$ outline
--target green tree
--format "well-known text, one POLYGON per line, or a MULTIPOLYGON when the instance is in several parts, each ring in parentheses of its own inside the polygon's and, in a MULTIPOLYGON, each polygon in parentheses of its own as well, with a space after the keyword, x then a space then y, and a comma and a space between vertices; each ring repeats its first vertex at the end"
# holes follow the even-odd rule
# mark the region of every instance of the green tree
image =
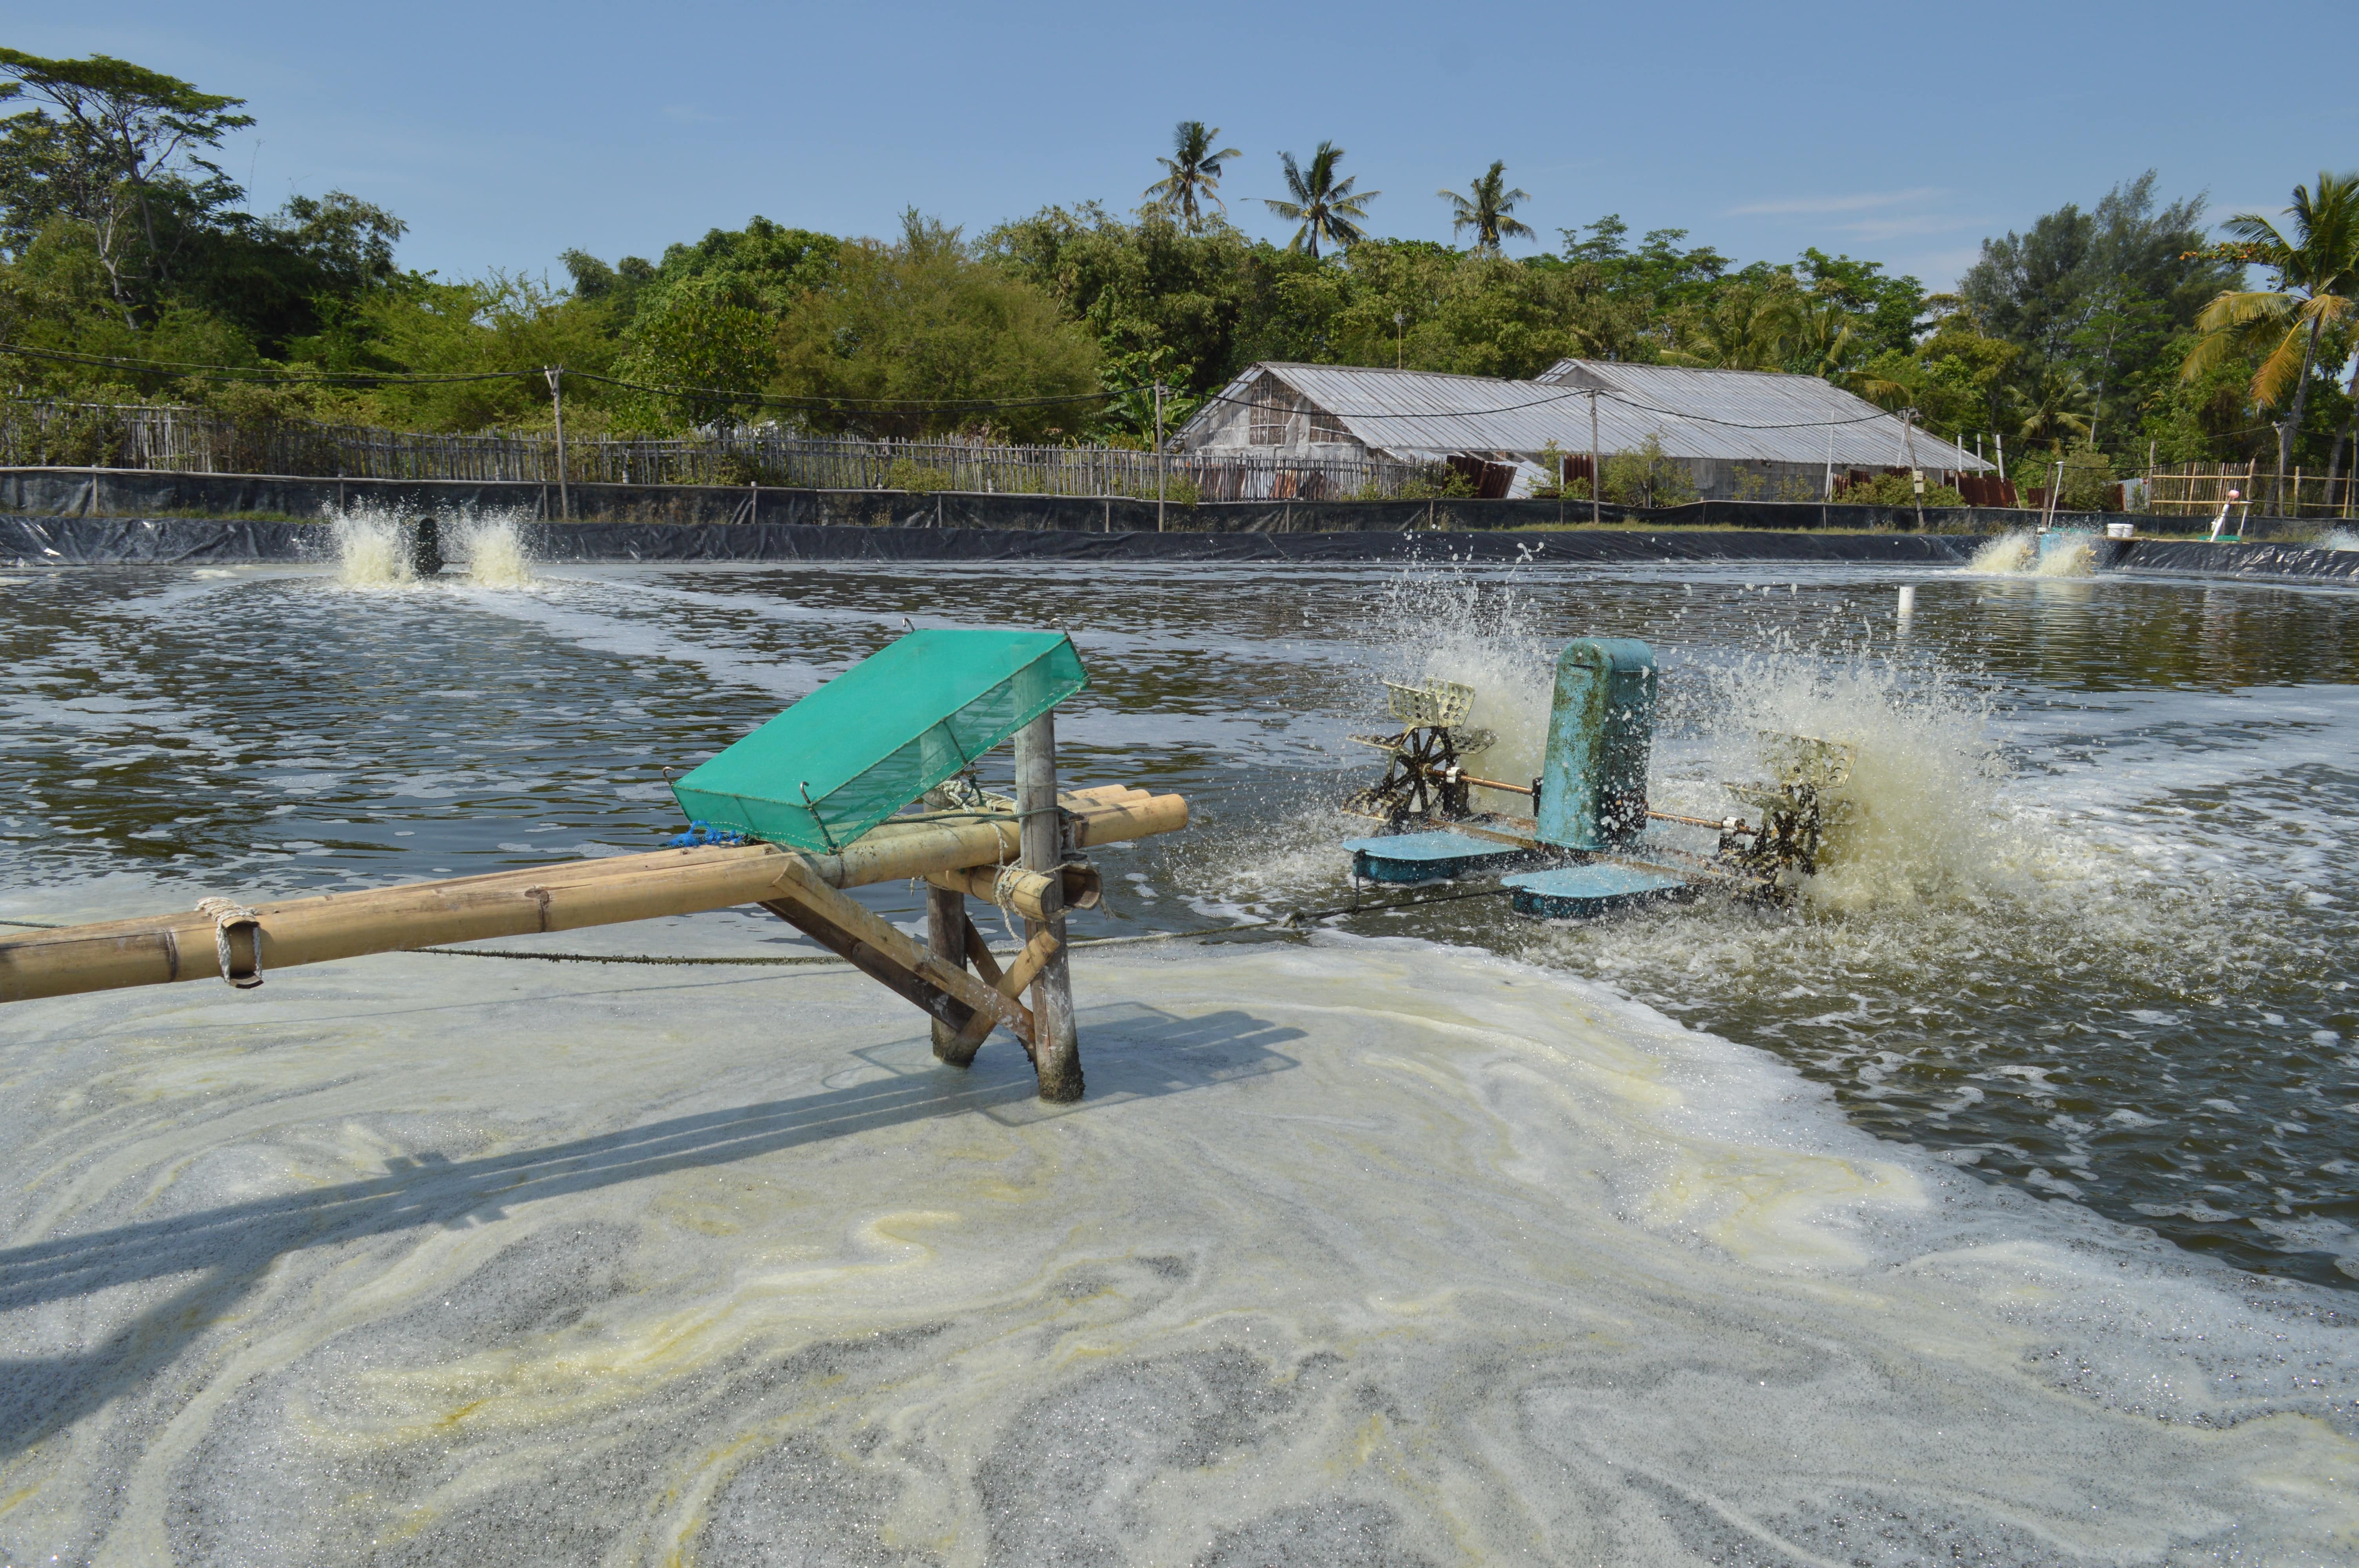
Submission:
POLYGON ((1265 203, 1276 216, 1299 224, 1288 249, 1304 249, 1313 260, 1319 258, 1321 239, 1346 249, 1366 237, 1358 224, 1366 220, 1365 204, 1382 192, 1354 193, 1356 176, 1336 180, 1335 174, 1345 151, 1324 140, 1315 151, 1308 171, 1299 168, 1292 153, 1280 153, 1283 173, 1291 200, 1265 199, 1265 203))
POLYGON ((832 281, 806 293, 777 327, 782 367, 774 389, 793 397, 832 400, 839 405, 804 416, 818 427, 904 438, 986 427, 1019 440, 1073 435, 1098 408, 1098 343, 1060 314, 1054 299, 963 241, 959 232, 909 210, 897 242, 852 241, 842 244, 832 281), (992 408, 961 409, 963 401, 998 405, 992 408))
MULTIPOLYGON (((1054 207, 1000 226, 984 236, 978 252, 1052 298, 1065 317, 1090 333, 1101 345, 1103 372, 1110 387, 1136 384, 1136 368, 1151 362, 1154 373, 1184 395, 1200 396, 1219 387, 1243 364, 1241 336, 1263 288, 1260 250, 1218 216, 1190 231, 1160 208, 1145 210, 1135 223, 1120 221, 1094 203, 1071 211, 1054 207)), ((1120 427, 1136 432, 1136 420, 1120 427)))
POLYGON ((398 276, 394 248, 407 225, 383 209, 340 190, 318 199, 293 195, 277 212, 261 216, 232 211, 190 237, 179 262, 178 285, 166 298, 218 315, 250 336, 260 352, 274 359, 333 359, 336 344, 346 342, 358 302, 391 288, 398 276))
POLYGON ((18 249, 45 223, 60 218, 84 231, 107 277, 114 307, 130 326, 153 314, 184 233, 193 223, 235 202, 244 193, 200 150, 217 146, 225 134, 255 124, 251 116, 234 113, 245 101, 200 92, 189 82, 103 54, 82 59, 51 59, 0 48, 0 102, 33 100, 37 106, 9 117, 0 145, 0 184, 9 211, 8 239, 18 249))
MULTIPOLYGON (((2240 265, 2264 266, 2276 275, 2273 287, 2265 290, 2223 290, 2205 308, 2195 323, 2202 335, 2182 366, 2181 376, 2196 376, 2237 351, 2251 351, 2260 358, 2250 384, 2251 396, 2260 407, 2280 407, 2290 395, 2292 406, 2277 426, 2276 480, 2280 499, 2293 439, 2300 429, 2322 336, 2353 321, 2354 293, 2359 293, 2359 170, 2339 176, 2321 171, 2315 192, 2297 184, 2288 214, 2294 220, 2290 235, 2259 213, 2239 213, 2223 225, 2234 238, 2220 253, 2240 265)), ((2354 370, 2352 395, 2359 398, 2359 370, 2354 370)))
POLYGON ((1694 499, 1694 486, 1685 462, 1665 456, 1658 436, 1650 435, 1636 449, 1609 456, 1604 462, 1601 499, 1643 507, 1677 506, 1694 499))
POLYGON ((1854 330, 1854 340, 1864 353, 1911 347, 1929 302, 1921 283, 1912 276, 1884 276, 1882 265, 1843 255, 1829 256, 1815 247, 1807 247, 1798 262, 1784 269, 1801 285, 1810 297, 1840 310, 1854 330))
MULTIPOLYGON (((544 428, 552 417, 548 386, 537 373, 549 365, 598 373, 610 369, 614 349, 595 314, 539 279, 495 271, 477 280, 450 283, 411 272, 357 305, 349 368, 436 375, 513 373, 494 380, 390 384, 348 397, 346 417, 409 428, 469 431, 495 427, 544 428)), ((586 386, 567 383, 568 433, 590 434, 603 426, 600 404, 611 401, 586 386)))
POLYGON ((2048 443, 2052 450, 2060 453, 2068 437, 2085 442, 2092 433, 2094 397, 2077 372, 2067 365, 2051 364, 2039 371, 2037 376, 2020 394, 2014 411, 2018 417, 2016 433, 2025 444, 2048 443))
POLYGON ((1799 314, 1799 302, 1788 279, 1764 284, 1737 282, 1719 291, 1709 303, 1686 314, 1678 330, 1677 346, 1662 351, 1665 362, 1681 365, 1745 370, 1782 370, 1802 325, 1799 314))
POLYGON ((1504 160, 1495 160, 1485 173, 1477 177, 1466 195, 1444 189, 1437 193, 1453 208, 1452 236, 1471 226, 1475 232, 1474 250, 1495 255, 1500 254, 1503 239, 1533 237, 1534 230, 1511 215, 1517 203, 1530 200, 1527 191, 1504 189, 1504 160))
POLYGON ((1241 156, 1235 147, 1213 148, 1222 132, 1196 119, 1179 122, 1174 132, 1174 157, 1158 158, 1167 177, 1146 189, 1144 195, 1150 202, 1176 214, 1190 232, 1199 230, 1202 218, 1201 205, 1208 202, 1225 215, 1225 205, 1216 194, 1224 161, 1241 156))
POLYGON ((639 384, 625 405, 645 423, 690 426, 746 421, 760 408, 763 391, 779 372, 778 319, 764 308, 756 293, 743 277, 708 272, 658 284, 640 300, 638 311, 624 334, 625 351, 615 366, 618 377, 639 384))
POLYGON ((2201 197, 2158 204, 2154 170, 2114 187, 2087 212, 2071 203, 2038 218, 2027 231, 1984 241, 1980 258, 1960 279, 1956 302, 1984 334, 2015 344, 2024 351, 2010 377, 2026 395, 2049 366, 2069 366, 2090 391, 2088 414, 2096 430, 2127 442, 2136 427, 2123 406, 2152 398, 2162 387, 2174 337, 2190 330, 2207 301, 2237 280, 2236 266, 2205 252, 2201 197))

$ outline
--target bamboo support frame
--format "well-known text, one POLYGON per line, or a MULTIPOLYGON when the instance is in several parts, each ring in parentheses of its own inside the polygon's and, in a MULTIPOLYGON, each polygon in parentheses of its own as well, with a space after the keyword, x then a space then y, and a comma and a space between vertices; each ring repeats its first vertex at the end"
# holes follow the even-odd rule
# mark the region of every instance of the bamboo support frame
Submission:
MULTIPOLYGON (((1048 891, 1050 874, 1027 871, 982 867, 928 872, 927 879, 935 892, 946 891, 1004 905, 1027 921, 1049 919, 1048 891)), ((1068 864, 1056 869, 1060 889, 1057 903, 1061 909, 1089 909, 1096 906, 1102 898, 1102 883, 1094 867, 1068 864)))
MULTIPOLYGON (((1021 852, 1014 817, 962 820, 919 817, 887 822, 835 855, 811 856, 766 844, 669 849, 382 889, 252 903, 250 938, 244 919, 229 923, 241 947, 233 957, 240 967, 257 959, 260 973, 378 952, 592 926, 778 900, 799 889, 838 890, 961 868, 1005 864, 1021 852)), ((222 974, 214 914, 191 911, 0 937, 0 1002, 139 985, 216 978, 222 974)), ((1188 821, 1185 800, 1117 788, 1063 797, 1077 849, 1177 830, 1188 821)))
MULTIPOLYGON (((1059 868, 1066 861, 1068 828, 1057 789, 1055 722, 1053 708, 1032 719, 1016 736, 1016 779, 1021 862, 1025 870, 1044 874, 1038 898, 1043 918, 1027 921, 1027 957, 1033 946, 1047 942, 1045 959, 1036 964, 1030 996, 1035 1027, 1031 1037, 1041 1098, 1053 1101, 1079 1100, 1084 1088, 1071 990, 1059 868)), ((1012 967, 1006 980, 1016 981, 1017 969, 1012 967)))

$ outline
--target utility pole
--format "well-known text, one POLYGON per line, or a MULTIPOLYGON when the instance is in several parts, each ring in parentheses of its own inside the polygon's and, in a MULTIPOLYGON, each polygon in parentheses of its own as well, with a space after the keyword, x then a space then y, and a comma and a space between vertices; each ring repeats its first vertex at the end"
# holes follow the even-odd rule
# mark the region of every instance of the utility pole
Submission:
POLYGON ((1903 409, 1904 433, 1904 448, 1912 482, 1916 530, 1921 534, 1924 528, 1923 503, 1925 486, 1923 474, 1917 465, 1913 449, 1913 421, 1919 412, 1915 407, 1903 409))
POLYGON ((1831 503, 1832 492, 1832 467, 1834 446, 1835 427, 1831 422, 1827 430, 1827 450, 1822 501, 1831 503))
POLYGON ((1405 330, 1405 311, 1397 310, 1394 315, 1397 330, 1397 370, 1403 368, 1405 330))
POLYGON ((1165 532, 1165 513, 1168 468, 1164 435, 1164 384, 1158 380, 1154 385, 1156 443, 1158 468, 1158 533, 1165 532))
POLYGON ((1593 527, 1601 526, 1602 465, 1599 433, 1597 391, 1593 388, 1589 391, 1590 418, 1592 428, 1592 473, 1591 477, 1593 527))
POLYGON ((558 474, 560 503, 560 518, 570 520, 570 496, 568 489, 565 440, 562 418, 561 386, 562 367, 545 367, 545 375, 551 392, 555 420, 555 434, 558 474))

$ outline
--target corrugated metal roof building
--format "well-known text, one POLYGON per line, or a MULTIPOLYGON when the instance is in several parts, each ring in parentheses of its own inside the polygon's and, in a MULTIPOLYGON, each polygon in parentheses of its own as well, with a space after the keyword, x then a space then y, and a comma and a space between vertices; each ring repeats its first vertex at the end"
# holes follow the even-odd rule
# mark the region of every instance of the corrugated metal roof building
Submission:
POLYGON ((1210 400, 1176 435, 1182 451, 1313 459, 1431 461, 1475 456, 1495 463, 1530 463, 1548 447, 1585 459, 1592 449, 1592 406, 1596 412, 1596 449, 1608 458, 1658 441, 1664 455, 1682 461, 1699 497, 1818 500, 1827 474, 1909 467, 1910 451, 1930 480, 1990 470, 1992 465, 1920 429, 1905 433, 1902 420, 1817 377, 1565 359, 1530 381, 1346 366, 1266 362, 1253 365, 1210 400))

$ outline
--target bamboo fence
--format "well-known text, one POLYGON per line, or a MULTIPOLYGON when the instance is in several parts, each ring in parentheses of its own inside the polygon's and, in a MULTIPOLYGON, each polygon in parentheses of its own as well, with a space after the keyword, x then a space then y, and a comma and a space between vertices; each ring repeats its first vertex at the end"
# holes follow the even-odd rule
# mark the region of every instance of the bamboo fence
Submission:
MULTIPOLYGON (((770 485, 799 488, 1153 497, 1162 489, 1177 500, 1228 500, 1372 498, 1397 494, 1409 481, 1432 478, 1424 467, 1372 460, 1182 455, 1104 447, 1008 446, 809 436, 774 427, 730 428, 679 438, 568 438, 562 447, 563 479, 571 483, 770 485)), ((560 478, 560 446, 551 433, 509 431, 459 435, 288 421, 252 426, 187 407, 0 401, 0 466, 95 467, 206 473, 555 483, 560 478)))
POLYGON ((2257 459, 2242 467, 2194 464, 2159 466, 2148 471, 2147 508, 2154 513, 2184 515, 2211 515, 2226 503, 2231 489, 2240 492, 2240 504, 2273 516, 2350 518, 2359 514, 2359 498, 2351 473, 2330 476, 2296 470, 2286 475, 2281 491, 2275 472, 2263 470, 2257 459))

